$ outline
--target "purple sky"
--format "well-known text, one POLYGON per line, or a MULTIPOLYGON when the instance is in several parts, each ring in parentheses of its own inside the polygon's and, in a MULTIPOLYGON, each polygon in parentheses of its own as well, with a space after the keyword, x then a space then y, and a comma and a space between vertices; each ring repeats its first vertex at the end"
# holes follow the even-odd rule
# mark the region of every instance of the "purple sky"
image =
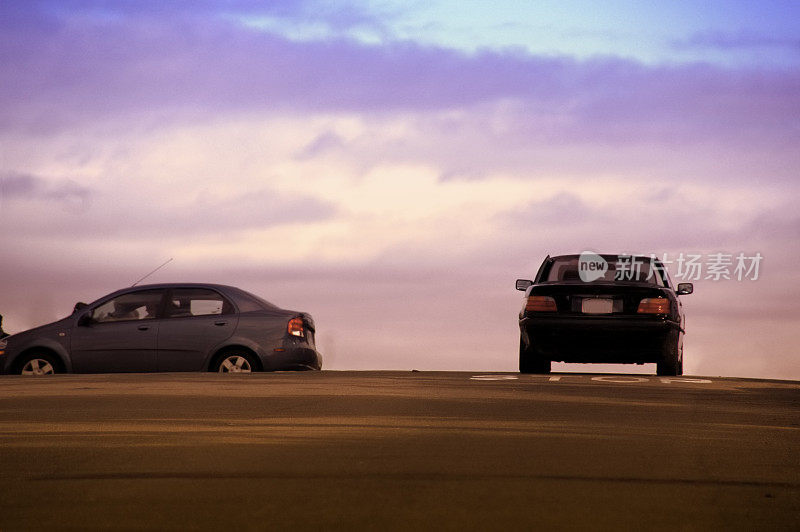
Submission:
MULTIPOLYGON (((129 284, 172 256, 175 260, 148 281, 211 281, 242 286, 283 307, 312 312, 319 326, 319 342, 328 369, 414 369, 515 370, 520 295, 512 285, 517 277, 531 277, 546 254, 592 251, 669 254, 762 254, 759 280, 700 280, 684 302, 688 320, 686 373, 799 379, 800 219, 795 203, 800 194, 800 13, 790 2, 766 2, 754 13, 746 2, 713 2, 699 11, 690 1, 646 9, 615 1, 602 13, 591 13, 593 3, 567 2, 560 11, 525 8, 501 1, 491 14, 476 7, 454 11, 452 3, 277 2, 177 2, 5 1, 0 6, 0 245, 0 307, 6 330, 16 332, 66 315, 77 300, 87 301, 129 284)), ((605 367, 568 366, 582 371, 605 367)))

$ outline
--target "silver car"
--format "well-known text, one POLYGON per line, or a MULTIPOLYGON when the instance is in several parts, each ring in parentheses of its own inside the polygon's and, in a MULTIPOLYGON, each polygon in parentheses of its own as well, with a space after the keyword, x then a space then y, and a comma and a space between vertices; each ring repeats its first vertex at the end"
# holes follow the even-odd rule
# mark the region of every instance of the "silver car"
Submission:
POLYGON ((313 318, 307 313, 285 310, 236 287, 212 284, 158 284, 121 289, 90 304, 77 303, 71 316, 52 323, 0 339, 0 369, 3 373, 37 375, 67 372, 81 373, 183 371, 242 372, 259 371, 321 369, 321 357, 315 346, 313 318))

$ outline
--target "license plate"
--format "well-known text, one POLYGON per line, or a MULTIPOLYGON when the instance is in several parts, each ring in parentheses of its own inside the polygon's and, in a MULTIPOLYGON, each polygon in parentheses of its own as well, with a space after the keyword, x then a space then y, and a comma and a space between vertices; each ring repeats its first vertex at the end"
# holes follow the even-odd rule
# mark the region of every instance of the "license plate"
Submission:
POLYGON ((610 314, 613 310, 613 299, 609 298, 584 298, 582 301, 582 313, 591 314, 610 314))

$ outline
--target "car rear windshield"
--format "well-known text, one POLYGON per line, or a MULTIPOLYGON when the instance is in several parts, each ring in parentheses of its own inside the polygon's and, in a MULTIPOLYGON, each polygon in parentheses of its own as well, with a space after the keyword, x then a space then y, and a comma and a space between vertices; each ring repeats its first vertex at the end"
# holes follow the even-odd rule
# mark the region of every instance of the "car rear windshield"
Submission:
POLYGON ((619 256, 603 256, 601 261, 581 260, 579 256, 569 257, 555 257, 544 275, 544 282, 576 281, 591 282, 611 282, 615 281, 630 282, 635 282, 665 286, 660 264, 654 263, 649 257, 619 256))

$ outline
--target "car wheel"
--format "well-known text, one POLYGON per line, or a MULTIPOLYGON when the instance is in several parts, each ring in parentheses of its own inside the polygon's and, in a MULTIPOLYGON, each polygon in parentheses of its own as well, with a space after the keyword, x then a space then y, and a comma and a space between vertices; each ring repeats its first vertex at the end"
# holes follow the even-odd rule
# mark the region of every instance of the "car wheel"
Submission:
POLYGON ((525 374, 548 374, 551 370, 551 361, 543 358, 530 346, 526 348, 522 339, 520 339, 519 358, 519 372, 525 374))
POLYGON ((227 353, 221 357, 216 367, 215 371, 222 373, 249 373, 255 370, 256 366, 253 357, 246 353, 239 351, 227 353))
POLYGON ((19 364, 19 374, 24 375, 31 375, 35 376, 50 375, 60 372, 58 370, 59 366, 52 356, 38 353, 26 356, 19 364))
POLYGON ((669 335, 663 346, 663 357, 661 361, 657 363, 657 375, 662 376, 678 376, 683 374, 683 367, 682 346, 679 346, 678 333, 669 335))

